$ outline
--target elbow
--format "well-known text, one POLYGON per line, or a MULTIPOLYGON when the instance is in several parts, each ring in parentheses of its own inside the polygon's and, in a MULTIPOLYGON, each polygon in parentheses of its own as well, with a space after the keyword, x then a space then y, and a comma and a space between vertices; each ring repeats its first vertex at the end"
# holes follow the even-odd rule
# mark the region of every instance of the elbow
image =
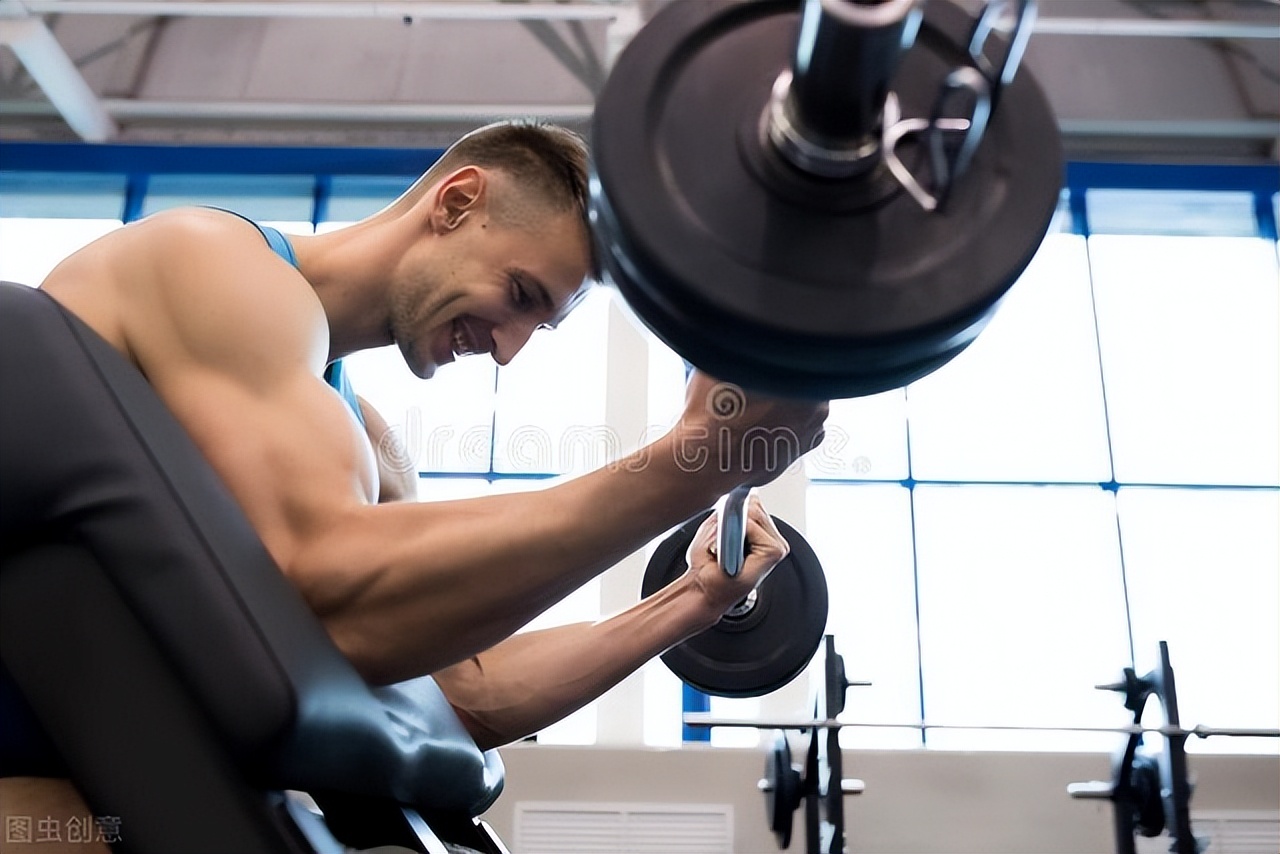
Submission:
POLYGON ((473 711, 450 702, 451 707, 456 717, 481 752, 498 748, 515 741, 519 736, 512 737, 487 724, 482 715, 473 711))
POLYGON ((480 750, 487 750, 497 748, 516 740, 523 735, 509 733, 492 710, 494 698, 487 696, 491 686, 487 680, 483 663, 477 655, 438 671, 432 675, 458 720, 480 750))
POLYGON ((421 674, 403 674, 395 668, 382 647, 356 624, 337 615, 320 618, 332 642, 365 682, 374 688, 392 684, 421 674))

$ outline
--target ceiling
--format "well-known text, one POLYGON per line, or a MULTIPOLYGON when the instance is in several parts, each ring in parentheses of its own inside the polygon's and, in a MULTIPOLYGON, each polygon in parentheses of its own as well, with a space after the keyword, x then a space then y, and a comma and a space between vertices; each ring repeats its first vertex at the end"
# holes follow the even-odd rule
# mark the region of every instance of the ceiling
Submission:
MULTIPOLYGON (((670 2, 690 3, 704 0, 423 0, 0 0, 0 138, 5 140, 432 147, 446 145, 468 129, 501 117, 536 116, 588 131, 593 102, 614 58, 640 28, 670 2)), ((1072 157, 1158 161, 1275 162, 1280 147, 1280 0, 1040 0, 1039 15, 1023 65, 1046 90, 1072 157)), ((975 13, 982 0, 957 3, 975 13)))

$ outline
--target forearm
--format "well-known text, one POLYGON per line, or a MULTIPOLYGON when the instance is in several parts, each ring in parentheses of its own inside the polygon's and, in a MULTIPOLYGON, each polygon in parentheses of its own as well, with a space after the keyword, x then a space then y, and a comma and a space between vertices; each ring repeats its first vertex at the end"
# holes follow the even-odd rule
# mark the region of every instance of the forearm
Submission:
POLYGON ((667 439, 618 464, 541 491, 448 502, 356 507, 313 538, 291 574, 342 649, 372 682, 390 682, 437 671, 504 640, 539 613, 668 528, 709 505, 729 486, 730 476, 713 470, 690 472, 677 460, 674 439, 667 439))
POLYGON ((705 599, 688 578, 682 578, 627 610, 597 623, 580 623, 516 635, 492 649, 435 674, 435 679, 481 749, 500 746, 541 730, 591 702, 655 656, 713 624, 718 615, 708 608, 705 599))

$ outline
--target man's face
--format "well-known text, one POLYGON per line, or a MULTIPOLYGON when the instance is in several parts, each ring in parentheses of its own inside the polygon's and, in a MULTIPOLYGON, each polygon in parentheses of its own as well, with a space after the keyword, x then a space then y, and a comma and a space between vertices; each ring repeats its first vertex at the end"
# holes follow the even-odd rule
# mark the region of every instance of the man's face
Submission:
POLYGON ((500 365, 508 364, 536 329, 558 324, 584 295, 588 270, 588 237, 580 219, 571 212, 544 220, 531 229, 501 224, 479 216, 437 241, 426 258, 411 256, 403 263, 416 265, 391 307, 391 333, 411 370, 421 378, 430 378, 438 367, 463 356, 487 353, 500 365))

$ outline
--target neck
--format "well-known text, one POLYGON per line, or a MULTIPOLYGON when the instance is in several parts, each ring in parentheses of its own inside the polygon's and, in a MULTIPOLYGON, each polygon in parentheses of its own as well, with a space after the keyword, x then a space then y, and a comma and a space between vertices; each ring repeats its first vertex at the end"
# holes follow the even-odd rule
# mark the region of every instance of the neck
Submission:
MULTIPOLYGON (((386 236, 373 234, 372 223, 363 222, 325 234, 295 238, 294 245, 302 274, 312 286, 325 311, 330 333, 329 362, 360 350, 392 344, 387 315, 387 287, 390 277, 385 263, 376 251, 386 236)), ((382 255, 387 255, 386 247, 382 246, 382 255)))

